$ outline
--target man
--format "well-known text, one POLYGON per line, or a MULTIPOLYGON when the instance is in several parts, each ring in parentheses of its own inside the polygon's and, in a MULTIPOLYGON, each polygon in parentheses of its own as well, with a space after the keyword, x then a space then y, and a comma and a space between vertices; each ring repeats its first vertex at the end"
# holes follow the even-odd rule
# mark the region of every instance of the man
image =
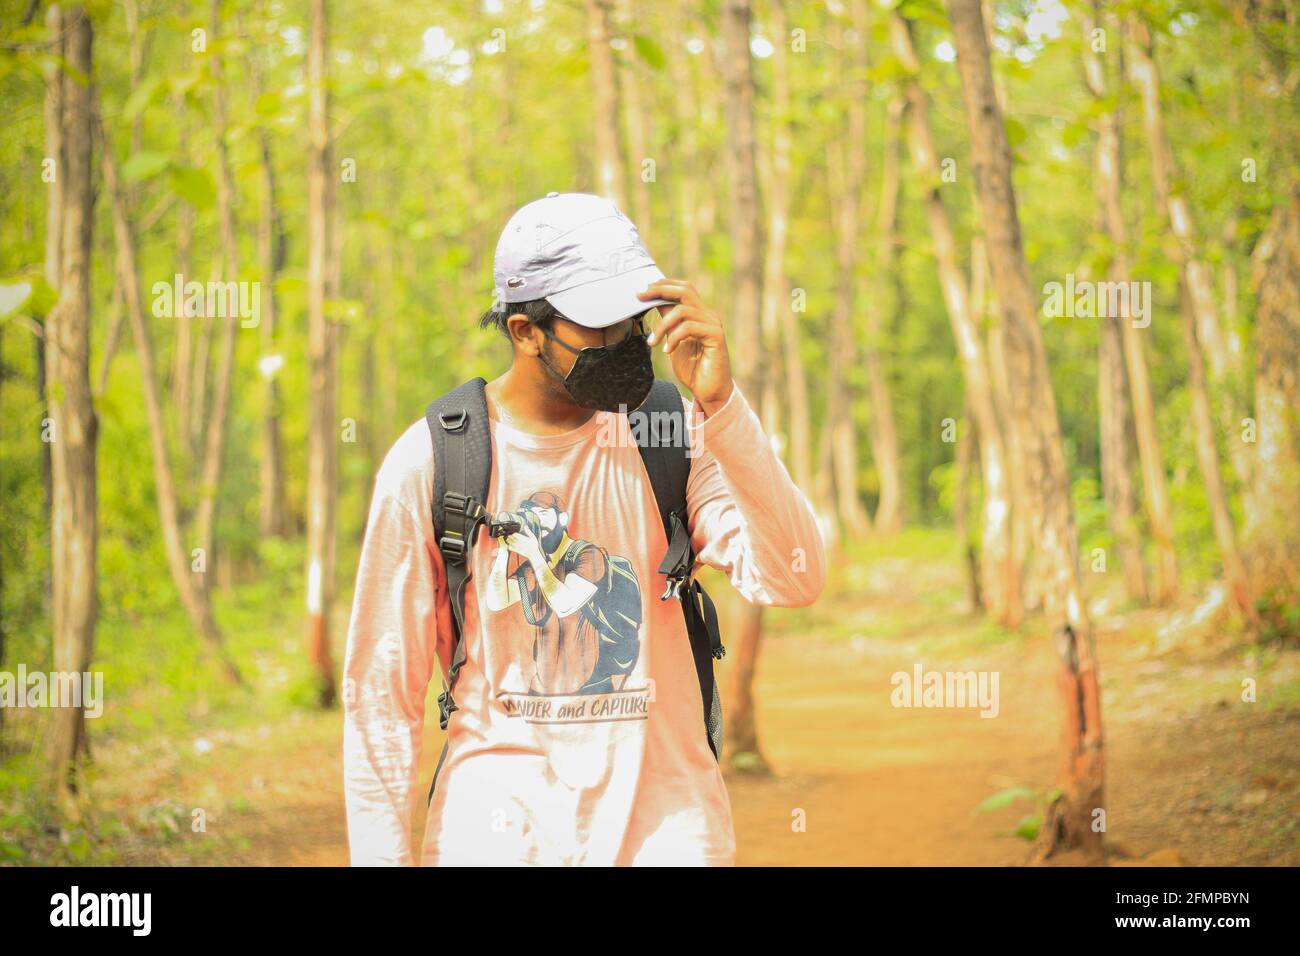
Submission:
POLYGON ((483 533, 472 550, 463 621, 464 663, 454 677, 455 700, 418 855, 410 847, 427 688, 436 666, 449 673, 454 640, 445 566, 430 519, 434 485, 432 439, 422 419, 396 441, 378 473, 361 556, 345 663, 344 769, 350 845, 353 864, 731 865, 735 850, 729 798, 702 724, 703 699, 679 602, 660 599, 666 577, 658 572, 665 537, 655 497, 625 414, 639 407, 654 383, 649 349, 662 344, 675 376, 694 396, 682 409, 693 449, 686 495, 690 537, 698 563, 721 569, 747 601, 795 607, 815 601, 824 582, 825 554, 813 512, 777 457, 731 374, 723 324, 688 281, 663 277, 630 222, 608 199, 555 192, 516 211, 500 236, 494 266, 498 300, 481 322, 508 335, 513 351, 510 369, 486 385, 493 465, 486 509, 519 525, 492 549, 483 533))

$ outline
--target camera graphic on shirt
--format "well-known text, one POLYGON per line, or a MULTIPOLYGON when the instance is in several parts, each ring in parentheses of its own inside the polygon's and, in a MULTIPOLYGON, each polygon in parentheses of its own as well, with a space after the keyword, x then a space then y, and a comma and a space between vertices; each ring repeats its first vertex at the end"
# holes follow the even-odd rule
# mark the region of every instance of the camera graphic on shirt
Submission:
POLYGON ((530 511, 519 512, 502 512, 488 520, 487 527, 489 534, 496 538, 503 538, 520 531, 526 527, 539 541, 545 533, 537 515, 530 511))
MULTIPOLYGON (((536 490, 521 500, 515 509, 487 516, 488 532, 499 541, 485 584, 485 606, 491 614, 511 611, 511 619, 527 628, 521 647, 521 670, 527 677, 526 696, 594 695, 620 691, 639 660, 643 602, 637 570, 631 561, 584 537, 570 537, 570 513, 561 497, 551 490, 536 490)), ((509 628, 509 618, 498 626, 509 628)))
POLYGON ((497 538, 504 538, 521 530, 521 516, 516 513, 503 512, 487 521, 487 529, 490 536, 497 538))

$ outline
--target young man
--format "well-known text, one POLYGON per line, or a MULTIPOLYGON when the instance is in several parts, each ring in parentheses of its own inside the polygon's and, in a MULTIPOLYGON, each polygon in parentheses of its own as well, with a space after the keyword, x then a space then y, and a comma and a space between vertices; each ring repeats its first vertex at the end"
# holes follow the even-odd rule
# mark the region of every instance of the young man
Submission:
POLYGON ((411 845, 427 687, 436 667, 446 676, 453 660, 453 624, 445 564, 430 518, 435 486, 433 444, 425 419, 412 424, 393 446, 378 473, 358 573, 345 665, 344 769, 350 846, 353 865, 619 864, 733 864, 734 838, 728 794, 702 720, 703 698, 679 601, 663 600, 665 532, 652 487, 624 413, 639 407, 653 384, 650 347, 662 344, 676 377, 694 396, 682 409, 692 441, 686 506, 696 562, 720 569, 747 600, 763 605, 802 606, 814 601, 824 584, 824 550, 813 512, 775 454, 731 374, 723 325, 688 281, 663 277, 630 222, 610 201, 589 195, 553 193, 520 209, 505 226, 495 253, 496 304, 482 319, 508 335, 514 353, 510 369, 486 385, 493 462, 486 509, 518 529, 494 538, 481 531, 471 551, 463 617, 464 662, 454 677, 447 746, 435 778, 420 854, 411 845))

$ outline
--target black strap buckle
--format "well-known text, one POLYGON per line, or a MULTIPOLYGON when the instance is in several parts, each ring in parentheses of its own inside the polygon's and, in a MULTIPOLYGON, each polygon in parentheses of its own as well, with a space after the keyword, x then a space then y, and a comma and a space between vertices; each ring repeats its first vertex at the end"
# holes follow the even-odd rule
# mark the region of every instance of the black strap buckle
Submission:
POLYGON ((666 600, 676 597, 680 600, 682 587, 688 587, 691 581, 695 555, 691 546, 690 533, 683 515, 678 512, 672 512, 669 519, 668 546, 658 570, 667 576, 667 584, 659 599, 666 600))
POLYGON ((449 720, 450 714, 459 709, 455 703, 449 688, 443 691, 437 699, 439 707, 440 717, 440 729, 446 730, 449 720))
POLYGON ((689 579, 688 575, 673 574, 668 576, 666 586, 664 591, 660 596, 660 601, 664 601, 674 598, 681 600, 681 590, 687 583, 689 579))
POLYGON ((464 561, 466 549, 464 538, 458 536, 445 535, 439 539, 439 546, 445 559, 458 564, 464 561))
POLYGON ((446 431, 456 432, 464 427, 468 417, 468 413, 465 408, 455 412, 439 412, 439 422, 446 431))

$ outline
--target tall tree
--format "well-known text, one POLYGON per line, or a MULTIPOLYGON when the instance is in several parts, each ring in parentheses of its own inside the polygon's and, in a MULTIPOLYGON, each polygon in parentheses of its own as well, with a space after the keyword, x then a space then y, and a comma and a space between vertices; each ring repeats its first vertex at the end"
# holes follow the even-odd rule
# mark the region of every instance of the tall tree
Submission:
MULTIPOLYGON (((194 337, 195 318, 185 306, 176 308, 176 337, 173 347, 170 377, 170 390, 174 422, 178 443, 191 456, 194 452, 190 420, 192 371, 194 366, 194 337)), ((192 274, 192 255, 194 216, 193 207, 182 198, 177 206, 176 240, 177 270, 188 280, 192 274)), ((190 138, 190 125, 183 95, 174 97, 177 114, 179 140, 189 148, 190 138)))
POLYGON ((926 216, 939 273, 942 294, 951 325, 964 378, 967 407, 973 419, 978 438, 983 488, 983 517, 981 557, 984 602, 992 620, 1007 626, 1017 627, 1023 615, 1019 588, 1020 574, 1011 546, 1011 499, 1006 445, 995 407, 987 352, 976 325, 970 290, 958 262, 952 223, 942 193, 938 161, 930 130, 927 98, 919 83, 920 63, 915 51, 911 23, 896 11, 890 14, 891 46, 904 71, 903 88, 906 105, 907 140, 913 166, 922 184, 926 216))
MULTIPOLYGON (((754 89, 750 43, 751 10, 749 0, 727 0, 723 11, 724 61, 728 139, 727 164, 732 187, 730 225, 733 257, 730 341, 736 343, 734 354, 738 382, 750 400, 758 402, 763 391, 758 352, 762 280, 761 271, 761 243, 757 183, 754 89)), ((753 680, 761 641, 763 616, 761 607, 745 603, 740 608, 733 660, 735 675, 730 704, 728 739, 732 765, 743 770, 766 770, 754 716, 753 680)))
POLYGON ((864 353, 871 398, 871 443, 881 489, 873 526, 879 534, 897 533, 903 525, 901 459, 889 376, 882 353, 885 334, 883 319, 889 298, 889 288, 896 266, 896 249, 898 233, 897 213, 900 184, 900 149, 903 101, 895 95, 886 105, 881 190, 877 217, 873 289, 867 304, 864 353))
MULTIPOLYGON (((1143 501, 1155 552, 1155 583, 1151 596, 1157 604, 1172 601, 1178 593, 1178 575, 1173 523, 1142 331, 1132 321, 1120 321, 1119 330, 1131 403, 1143 488, 1143 501)), ((1122 202, 1124 175, 1123 137, 1124 119, 1119 92, 1122 88, 1123 70, 1121 65, 1115 85, 1115 106, 1103 109, 1110 88, 1100 57, 1090 51, 1085 74, 1095 101, 1103 111, 1098 117, 1094 177, 1096 191, 1110 245, 1109 276, 1112 282, 1129 282, 1127 227, 1122 202)), ((1110 47, 1122 65, 1121 23, 1114 13, 1106 13, 1104 20, 1090 19, 1084 24, 1090 49, 1095 30, 1103 26, 1114 45, 1110 47)))
POLYGON ((326 311, 334 253, 335 186, 329 123, 328 55, 328 0, 311 0, 307 65, 308 105, 308 281, 307 294, 309 389, 307 520, 307 628, 308 656, 316 672, 318 700, 323 708, 334 705, 335 685, 330 647, 329 619, 334 595, 335 536, 337 487, 336 405, 337 399, 334 321, 326 311))
POLYGON ((843 531, 851 537, 860 537, 870 530, 870 520, 862 504, 857 481, 859 471, 854 393, 849 373, 857 366, 858 340, 855 317, 859 303, 856 295, 866 152, 866 37, 865 6, 861 0, 852 0, 850 31, 837 30, 839 61, 839 81, 846 91, 847 130, 831 142, 829 161, 832 223, 835 238, 836 288, 829 335, 828 408, 825 426, 829 434, 836 510, 843 531))
POLYGON ((1255 401, 1259 437, 1251 509, 1246 517, 1247 554, 1256 588, 1274 607, 1285 607, 1300 591, 1300 533, 1295 516, 1300 512, 1300 181, 1296 181, 1290 193, 1276 209, 1256 250, 1253 279, 1257 295, 1255 401))
POLYGON ((1295 618, 1289 614, 1300 597, 1300 526, 1295 517, 1300 511, 1300 86, 1284 79, 1300 59, 1300 38, 1294 28, 1295 8, 1283 0, 1233 3, 1234 14, 1248 27, 1256 66, 1253 78, 1271 109, 1269 165, 1277 193, 1270 221, 1254 248, 1251 279, 1256 301, 1254 393, 1258 435, 1244 530, 1245 556, 1266 625, 1271 630, 1296 634, 1295 618))
POLYGON ((1043 857, 1063 848, 1081 848, 1094 855, 1102 852, 1101 832, 1093 826, 1095 810, 1104 807, 1104 750, 1095 641, 1082 587, 1069 478, 1043 338, 1023 246, 1012 176, 1011 151, 995 90, 980 0, 947 0, 971 142, 971 155, 981 224, 988 246, 990 267, 1006 329, 1006 352, 1015 424, 1021 430, 1031 480, 1040 490, 1042 505, 1037 533, 1046 571, 1044 602, 1058 656, 1062 730, 1057 796, 1040 831, 1037 852, 1043 857))
MULTIPOLYGON (((791 166, 791 123, 790 54, 788 31, 784 8, 778 1, 768 6, 774 43, 772 69, 771 150, 765 180, 767 231, 765 252, 762 324, 765 346, 771 355, 781 354, 787 410, 788 438, 785 455, 797 483, 805 490, 810 489, 811 471, 809 440, 810 427, 806 375, 801 357, 797 314, 792 307, 785 261, 789 234, 791 166), (775 347, 779 336, 780 348, 775 347)), ((763 404, 771 425, 775 417, 776 391, 774 386, 777 376, 771 375, 767 383, 763 404)))
MULTIPOLYGON (((62 123, 62 105, 64 74, 60 64, 65 53, 61 8, 56 2, 46 11, 46 28, 49 36, 48 47, 50 55, 43 68, 45 91, 43 107, 46 148, 46 158, 54 164, 55 174, 47 185, 46 224, 44 266, 45 281, 51 289, 57 290, 61 279, 60 264, 62 241, 62 171, 65 165, 62 123)), ((42 410, 42 421, 48 419, 46 342, 48 337, 44 329, 44 319, 38 318, 39 334, 34 336, 36 393, 42 410)), ((48 519, 53 506, 53 472, 51 444, 42 440, 41 447, 44 510, 48 519)), ((52 582, 46 580, 46 595, 52 606, 52 582)))
MULTIPOLYGON (((1146 577, 1135 514, 1135 495, 1129 467, 1127 389, 1121 323, 1132 324, 1132 316, 1106 315, 1102 320, 1099 343, 1098 395, 1103 495, 1107 505, 1108 520, 1119 551, 1127 593, 1135 601, 1147 600, 1146 577)), ((1103 108, 1108 89, 1104 60, 1099 56, 1097 26, 1101 3, 1094 0, 1092 11, 1083 11, 1085 80, 1100 111, 1097 118, 1097 135, 1094 150, 1093 185, 1099 220, 1099 231, 1108 235, 1114 247, 1124 240, 1124 225, 1120 203, 1121 149, 1118 111, 1103 108)), ((1122 288, 1129 288, 1124 249, 1112 249, 1107 278, 1122 288)))
MULTIPOLYGON (((98 424, 90 385, 91 289, 94 191, 92 174, 93 138, 91 91, 93 30, 87 8, 76 4, 48 18, 64 46, 59 111, 59 134, 56 174, 63 184, 58 192, 59 209, 58 298, 45 323, 49 416, 53 428, 51 537, 53 662, 55 671, 75 676, 88 672, 92 656, 97 610, 97 528, 96 449, 98 424)), ((62 795, 76 786, 75 761, 89 750, 83 703, 79 700, 53 709, 46 753, 55 791, 62 795)))
POLYGON ((626 208, 623 185, 622 148, 620 143, 616 70, 610 39, 610 0, 586 0, 588 47, 592 85, 596 184, 595 192, 612 200, 622 209, 626 208))
MULTIPOLYGON (((236 333, 239 316, 227 297, 227 315, 208 317, 221 328, 220 350, 212 405, 205 425, 199 499, 195 519, 195 536, 209 572, 215 569, 215 527, 229 423, 232 389, 235 371, 236 333)), ((226 89, 224 84, 220 37, 222 0, 212 0, 209 41, 212 45, 210 64, 213 87, 213 116, 217 163, 217 201, 220 236, 222 281, 229 283, 238 280, 238 253, 234 206, 235 192, 227 143, 226 89)), ((209 588, 206 572, 199 580, 201 587, 209 588)))
MULTIPOLYGON (((107 198, 111 206, 115 247, 115 276, 123 291, 124 306, 131 329, 140 370, 150 441, 155 489, 167 566, 183 606, 205 650, 217 658, 225 678, 236 684, 242 683, 240 672, 230 656, 212 610, 210 591, 201 585, 192 567, 184 540, 174 469, 169 455, 165 417, 159 387, 151 333, 143 309, 135 238, 127 207, 127 199, 109 141, 101 126, 97 131, 100 144, 102 175, 107 198)), ((182 422, 185 418, 185 409, 175 407, 176 418, 182 422)), ((183 310, 184 304, 174 303, 176 310, 183 310)))
MULTIPOLYGON (((284 513, 285 484, 280 420, 279 361, 277 347, 277 308, 275 285, 284 262, 286 238, 282 226, 277 199, 276 176, 269 130, 263 125, 258 129, 257 138, 261 187, 257 241, 257 251, 261 280, 260 340, 263 368, 262 452, 259 467, 259 529, 262 536, 279 536, 286 532, 284 513)), ((250 71, 254 95, 261 95, 264 86, 260 62, 255 57, 250 71)))
MULTIPOLYGON (((684 42, 679 42, 668 52, 667 65, 673 90, 671 106, 674 129, 674 162, 671 167, 676 207, 675 227, 678 243, 678 264, 683 274, 699 282, 702 262, 699 204, 697 187, 700 171, 699 120, 696 107, 697 89, 697 71, 693 66, 694 57, 689 54, 684 42)), ((679 33, 672 29, 675 14, 686 12, 667 7, 668 12, 659 26, 664 36, 677 37, 679 33)))
POLYGON ((1253 617, 1253 605, 1220 463, 1217 438, 1219 427, 1211 410, 1210 388, 1205 371, 1205 354, 1222 354, 1223 344, 1210 276, 1201 257, 1191 208, 1183 191, 1172 184, 1178 172, 1165 129, 1159 73, 1151 33, 1136 14, 1129 19, 1131 39, 1129 46, 1130 75, 1141 94, 1146 139, 1157 203, 1168 220, 1174 241, 1168 246, 1180 269, 1180 310, 1189 371, 1188 380, 1196 450, 1226 582, 1233 603, 1248 618, 1253 617))
MULTIPOLYGON (((646 87, 640 76, 641 66, 635 42, 628 42, 624 47, 619 62, 621 98, 624 107, 627 155, 626 168, 631 179, 632 214, 643 240, 649 247, 651 224, 650 186, 644 175, 643 164, 650 156, 648 134, 654 113, 643 106, 643 93, 646 87)), ((636 5, 633 0, 619 0, 620 31, 625 38, 634 37, 636 22, 636 5)))

